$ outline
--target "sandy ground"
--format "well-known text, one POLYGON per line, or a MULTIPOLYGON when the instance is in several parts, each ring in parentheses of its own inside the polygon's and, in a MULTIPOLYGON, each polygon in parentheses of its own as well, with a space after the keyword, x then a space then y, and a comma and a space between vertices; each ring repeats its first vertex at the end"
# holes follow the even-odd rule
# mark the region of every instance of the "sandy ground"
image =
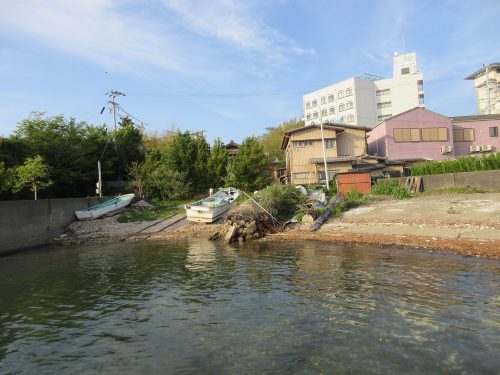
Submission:
MULTIPOLYGON (((371 244, 381 246, 400 246, 414 248, 423 248, 450 251, 469 256, 480 256, 500 259, 500 193, 483 193, 481 194, 453 194, 422 196, 402 201, 385 199, 345 212, 341 217, 329 219, 316 233, 300 227, 281 233, 267 236, 266 240, 288 241, 293 240, 313 240, 340 243, 371 244)), ((98 240, 207 238, 220 229, 222 224, 207 224, 189 223, 180 215, 163 221, 120 224, 116 222, 116 216, 87 222, 75 222, 69 227, 68 238, 74 241, 98 240)))
POLYGON ((480 194, 454 194, 422 196, 406 200, 384 200, 347 211, 340 217, 331 219, 322 226, 319 231, 313 233, 301 230, 274 235, 278 240, 293 239, 315 240, 332 242, 386 245, 427 248, 452 251, 464 255, 500 258, 500 193, 482 193, 480 194))

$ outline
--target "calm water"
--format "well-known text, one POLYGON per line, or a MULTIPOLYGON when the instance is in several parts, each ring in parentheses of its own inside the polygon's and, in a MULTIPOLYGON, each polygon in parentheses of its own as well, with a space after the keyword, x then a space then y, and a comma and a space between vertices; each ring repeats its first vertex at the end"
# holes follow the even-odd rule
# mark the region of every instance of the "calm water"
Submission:
POLYGON ((58 374, 63 373, 143 373, 216 374, 307 373, 498 373, 500 366, 500 262, 422 251, 378 249, 313 243, 269 243, 232 247, 206 242, 147 242, 60 248, 47 248, 0 258, 0 373, 58 374))

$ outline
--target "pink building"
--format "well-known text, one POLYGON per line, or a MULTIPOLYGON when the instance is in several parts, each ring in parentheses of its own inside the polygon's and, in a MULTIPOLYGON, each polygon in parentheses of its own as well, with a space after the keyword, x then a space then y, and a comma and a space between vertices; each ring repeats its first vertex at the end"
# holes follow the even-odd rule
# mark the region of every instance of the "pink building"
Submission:
POLYGON ((483 115, 469 116, 451 117, 453 130, 454 146, 454 153, 456 157, 460 156, 469 155, 485 154, 491 152, 500 152, 500 139, 499 135, 500 123, 500 114, 494 115, 483 115))
POLYGON ((375 126, 368 134, 368 154, 379 156, 386 157, 388 161, 425 159, 432 160, 442 160, 454 158, 453 147, 453 140, 452 123, 450 118, 436 113, 423 108, 418 107, 389 118, 375 126))

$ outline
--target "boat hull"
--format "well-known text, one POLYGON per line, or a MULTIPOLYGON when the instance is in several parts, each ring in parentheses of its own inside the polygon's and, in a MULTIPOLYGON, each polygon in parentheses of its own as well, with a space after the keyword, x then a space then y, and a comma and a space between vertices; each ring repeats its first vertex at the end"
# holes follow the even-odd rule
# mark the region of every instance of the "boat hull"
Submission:
POLYGON ((231 205, 229 202, 221 206, 216 207, 192 206, 186 207, 186 217, 188 221, 195 222, 206 223, 210 223, 220 218, 223 214, 229 210, 231 205))
POLYGON ((106 214, 127 206, 131 202, 134 197, 133 193, 123 196, 112 199, 84 210, 76 211, 75 210, 75 214, 79 220, 90 220, 95 219, 102 216, 106 214))

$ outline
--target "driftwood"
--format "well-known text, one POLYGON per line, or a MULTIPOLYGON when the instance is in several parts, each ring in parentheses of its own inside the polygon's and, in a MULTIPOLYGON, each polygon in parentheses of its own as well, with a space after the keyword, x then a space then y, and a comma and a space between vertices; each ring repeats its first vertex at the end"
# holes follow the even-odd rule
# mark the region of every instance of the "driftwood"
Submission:
POLYGON ((327 219, 331 214, 334 207, 337 205, 344 199, 343 196, 334 196, 329 202, 326 207, 326 208, 325 212, 316 219, 310 228, 310 231, 315 231, 320 228, 320 227, 327 219))

